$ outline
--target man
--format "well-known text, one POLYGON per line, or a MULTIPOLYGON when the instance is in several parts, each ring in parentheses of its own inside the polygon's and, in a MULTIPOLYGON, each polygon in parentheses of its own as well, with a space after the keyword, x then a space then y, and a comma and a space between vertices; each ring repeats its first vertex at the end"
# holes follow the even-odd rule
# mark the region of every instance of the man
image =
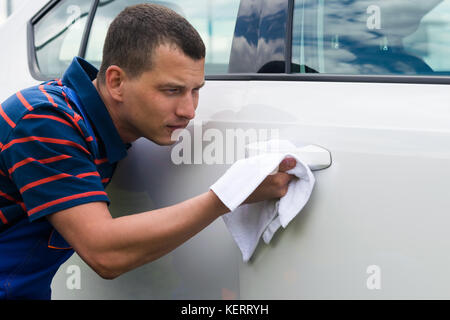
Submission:
MULTIPOLYGON (((0 106, 0 222, 0 297, 4 299, 50 299, 50 283, 57 269, 76 251, 83 260, 103 278, 112 279, 123 273, 163 256, 196 234, 228 210, 214 193, 210 190, 196 197, 170 207, 113 219, 108 210, 109 199, 103 189, 111 179, 116 163, 125 157, 130 143, 142 136, 162 145, 174 144, 170 137, 174 130, 186 127, 195 114, 200 90, 204 83, 204 69, 205 47, 199 35, 186 20, 163 6, 145 4, 126 8, 111 24, 105 41, 103 61, 99 71, 82 59, 76 57, 61 80, 51 81, 16 93, 0 106)), ((246 201, 246 203, 281 197, 286 193, 291 176, 282 171, 265 180, 246 201)), ((285 162, 280 167, 280 171, 290 170, 296 164, 285 162)))

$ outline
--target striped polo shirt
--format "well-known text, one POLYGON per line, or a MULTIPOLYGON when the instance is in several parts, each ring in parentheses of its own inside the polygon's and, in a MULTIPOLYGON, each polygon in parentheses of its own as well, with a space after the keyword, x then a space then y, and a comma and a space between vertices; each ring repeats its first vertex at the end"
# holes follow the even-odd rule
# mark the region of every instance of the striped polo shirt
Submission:
POLYGON ((61 79, 56 79, 18 92, 0 104, 0 299, 49 299, 51 295, 50 285, 53 277, 60 265, 66 261, 73 253, 72 249, 44 217, 50 214, 82 204, 99 201, 109 203, 105 189, 113 174, 117 162, 126 156, 130 144, 124 144, 119 135, 105 106, 92 82, 99 71, 83 59, 76 57, 61 79))

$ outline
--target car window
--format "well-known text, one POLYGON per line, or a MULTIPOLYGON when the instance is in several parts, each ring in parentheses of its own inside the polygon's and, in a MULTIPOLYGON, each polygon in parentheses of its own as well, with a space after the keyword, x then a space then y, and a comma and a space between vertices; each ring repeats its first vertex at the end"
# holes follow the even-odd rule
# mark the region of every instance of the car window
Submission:
POLYGON ((68 0, 60 2, 34 24, 33 28, 34 32, 34 48, 37 66, 41 74, 48 78, 61 76, 72 60, 74 56, 78 55, 81 44, 83 34, 93 0, 68 0))
POLYGON ((112 0, 106 1, 104 0, 99 2, 98 6, 89 37, 86 54, 86 59, 99 69, 101 63, 103 46, 108 27, 114 18, 118 14, 126 7, 132 5, 146 2, 160 4, 170 8, 182 15, 193 25, 200 34, 205 44, 207 51, 205 70, 206 74, 220 74, 227 73, 234 31, 240 0, 198 0, 194 2, 182 0, 159 1, 127 0, 112 0))
POLYGON ((450 61, 449 57, 450 45, 450 0, 360 0, 356 1, 340 0, 295 0, 292 39, 292 72, 297 73, 311 73, 377 75, 389 74, 408 75, 450 75, 450 61))

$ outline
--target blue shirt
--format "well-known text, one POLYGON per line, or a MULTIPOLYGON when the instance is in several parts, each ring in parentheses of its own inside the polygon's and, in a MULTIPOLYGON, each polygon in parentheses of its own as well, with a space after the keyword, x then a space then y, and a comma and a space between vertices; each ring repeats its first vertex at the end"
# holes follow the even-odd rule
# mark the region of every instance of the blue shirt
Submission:
POLYGON ((129 145, 123 143, 104 104, 92 82, 96 78, 98 70, 84 60, 76 57, 62 78, 47 82, 18 92, 0 104, 0 299, 50 299, 51 295, 50 285, 54 275, 60 266, 73 254, 73 250, 45 218, 47 215, 82 204, 101 201, 109 204, 109 199, 104 189, 112 177, 117 162, 126 156, 129 145))

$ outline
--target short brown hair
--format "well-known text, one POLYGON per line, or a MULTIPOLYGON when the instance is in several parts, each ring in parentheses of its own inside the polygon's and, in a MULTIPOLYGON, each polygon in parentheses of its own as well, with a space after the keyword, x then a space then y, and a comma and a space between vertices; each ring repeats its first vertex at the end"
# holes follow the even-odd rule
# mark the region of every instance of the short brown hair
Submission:
POLYGON ((103 49, 103 57, 98 76, 99 81, 103 83, 105 79, 105 73, 109 66, 116 65, 125 70, 130 77, 138 77, 144 72, 152 69, 152 55, 155 48, 162 44, 176 45, 180 49, 188 56, 195 60, 199 60, 205 57, 205 46, 199 34, 189 22, 183 17, 174 11, 161 5, 151 4, 141 4, 125 8, 113 21, 108 30, 103 49))

